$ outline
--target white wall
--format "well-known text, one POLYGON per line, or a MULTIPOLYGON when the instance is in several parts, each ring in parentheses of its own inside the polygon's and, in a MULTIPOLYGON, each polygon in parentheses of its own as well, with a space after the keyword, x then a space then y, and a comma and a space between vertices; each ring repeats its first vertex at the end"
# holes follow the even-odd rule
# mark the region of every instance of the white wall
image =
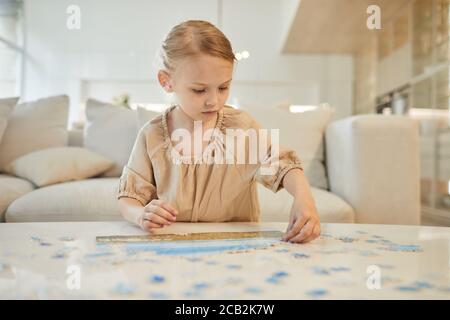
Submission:
MULTIPOLYGON (((106 100, 125 92, 130 92, 132 102, 158 103, 164 101, 164 97, 156 82, 155 71, 152 67, 155 54, 164 36, 175 24, 188 19, 203 19, 218 24, 218 2, 209 0, 168 0, 164 1, 132 0, 25 0, 26 38, 26 48, 32 58, 26 66, 25 93, 22 100, 29 100, 53 94, 68 93, 71 98, 71 120, 79 118, 79 106, 88 96, 106 100), (81 12, 81 30, 70 30, 66 28, 67 6, 72 4, 79 5, 81 12)), ((283 101, 299 104, 316 104, 326 101, 337 108, 337 119, 351 114, 352 107, 352 87, 353 63, 351 55, 281 55, 279 50, 286 13, 282 6, 282 0, 223 0, 223 30, 232 43, 235 51, 248 50, 251 55, 249 59, 239 61, 235 73, 230 99, 238 98, 242 106, 258 109, 271 108, 283 101)))

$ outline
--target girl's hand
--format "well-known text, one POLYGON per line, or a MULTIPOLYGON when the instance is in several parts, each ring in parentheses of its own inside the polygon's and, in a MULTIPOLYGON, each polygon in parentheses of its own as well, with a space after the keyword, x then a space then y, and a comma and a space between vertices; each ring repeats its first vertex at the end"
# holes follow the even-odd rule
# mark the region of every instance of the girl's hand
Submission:
POLYGON ((316 209, 314 205, 307 206, 306 209, 299 205, 299 201, 294 198, 294 202, 292 208, 291 207, 290 221, 285 234, 281 240, 296 243, 306 243, 313 240, 319 236, 321 231, 320 222, 319 216, 316 209))
POLYGON ((139 218, 138 223, 141 228, 146 231, 151 231, 151 229, 160 228, 170 224, 176 221, 176 217, 179 212, 167 203, 158 199, 154 199, 145 206, 143 212, 139 218))

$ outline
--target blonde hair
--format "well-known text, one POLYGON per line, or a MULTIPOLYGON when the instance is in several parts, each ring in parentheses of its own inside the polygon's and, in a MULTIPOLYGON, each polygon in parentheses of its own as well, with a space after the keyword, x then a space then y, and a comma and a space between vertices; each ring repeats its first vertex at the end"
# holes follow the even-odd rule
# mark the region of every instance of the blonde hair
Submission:
POLYGON ((209 22, 200 20, 189 20, 175 26, 171 30, 163 42, 160 52, 161 65, 168 70, 173 71, 177 62, 183 58, 191 57, 201 54, 207 54, 216 57, 222 58, 232 63, 236 60, 230 41, 227 38, 219 29, 209 22))

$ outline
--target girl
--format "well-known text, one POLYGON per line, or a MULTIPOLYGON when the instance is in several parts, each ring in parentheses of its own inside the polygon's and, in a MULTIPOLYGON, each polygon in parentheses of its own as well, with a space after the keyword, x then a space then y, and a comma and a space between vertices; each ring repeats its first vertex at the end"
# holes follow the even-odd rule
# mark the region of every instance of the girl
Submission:
MULTIPOLYGON (((214 158, 220 150, 230 153, 221 137, 231 129, 260 130, 260 125, 247 113, 225 105, 231 85, 235 57, 230 43, 223 33, 209 22, 190 20, 175 26, 170 32, 163 43, 161 50, 163 66, 158 73, 158 81, 166 92, 174 94, 178 102, 149 122, 140 130, 128 162, 121 175, 118 193, 120 211, 125 218, 148 231, 168 225, 176 221, 205 222, 246 221, 258 221, 260 209, 257 194, 256 181, 275 192, 284 187, 294 197, 289 224, 282 240, 296 243, 309 242, 320 235, 319 216, 299 159, 293 150, 279 149, 277 166, 271 174, 262 174, 260 170, 265 162, 237 164, 233 163, 205 163, 197 160, 214 158), (171 137, 179 130, 195 135, 199 132, 212 132, 205 141, 189 143, 173 146, 171 137)), ((270 155, 266 159, 273 159, 274 144, 269 144, 270 155)), ((245 140, 245 151, 249 151, 249 141, 245 140)))

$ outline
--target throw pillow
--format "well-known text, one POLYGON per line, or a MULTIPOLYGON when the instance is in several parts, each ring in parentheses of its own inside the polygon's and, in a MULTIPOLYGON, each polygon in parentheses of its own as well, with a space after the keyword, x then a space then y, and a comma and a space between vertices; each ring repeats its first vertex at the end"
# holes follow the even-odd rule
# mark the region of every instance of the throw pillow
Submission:
POLYGON ((125 107, 103 102, 93 99, 89 99, 86 103, 86 124, 84 128, 84 135, 83 142, 85 147, 113 161, 115 165, 103 175, 105 176, 112 177, 119 177, 128 160, 137 135, 137 125, 136 112, 125 107))
POLYGON ((6 129, 9 116, 17 102, 19 98, 15 97, 16 98, 12 98, 0 99, 0 142, 2 139, 2 137, 5 130, 6 129))
POLYGON ((0 171, 4 170, 5 166, 21 156, 29 153, 35 151, 48 148, 66 146, 68 137, 67 126, 69 103, 69 98, 64 95, 60 96, 55 96, 18 104, 13 110, 8 119, 8 123, 6 129, 0 142, 0 171))
POLYGON ((272 129, 279 129, 280 140, 280 144, 294 150, 298 155, 302 162, 305 174, 310 184, 315 187, 324 189, 328 189, 328 182, 325 167, 324 136, 326 128, 330 121, 335 110, 328 107, 318 107, 317 109, 300 113, 292 113, 286 110, 265 110, 261 113, 249 111, 252 116, 259 122, 263 128, 272 129))
POLYGON ((75 180, 80 180, 96 176, 104 172, 113 166, 113 162, 100 155, 86 149, 78 147, 61 147, 57 148, 50 148, 33 152, 18 158, 6 166, 6 171, 11 174, 29 180, 39 187, 75 180))

